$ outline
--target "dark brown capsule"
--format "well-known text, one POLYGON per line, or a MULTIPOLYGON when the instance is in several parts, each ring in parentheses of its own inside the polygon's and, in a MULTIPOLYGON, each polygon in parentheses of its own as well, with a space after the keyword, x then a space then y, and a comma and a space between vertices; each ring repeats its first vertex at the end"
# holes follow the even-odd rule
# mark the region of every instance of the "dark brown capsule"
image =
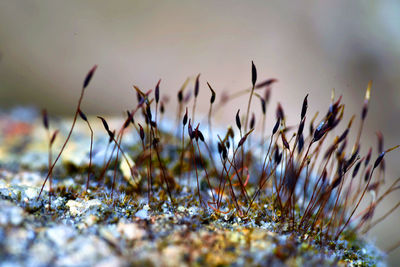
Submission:
POLYGON ((302 107, 301 115, 301 119, 303 119, 306 114, 308 106, 308 102, 307 97, 308 99, 308 93, 304 99, 302 107))
POLYGON ((54 145, 53 144, 59 132, 59 130, 56 130, 53 134, 50 141, 50 145, 54 145))
POLYGON ((130 122, 129 118, 125 120, 123 127, 123 129, 125 129, 129 126, 130 122))
POLYGON ((332 190, 337 187, 340 183, 342 179, 343 176, 341 175, 335 179, 332 184, 332 190))
POLYGON ((217 143, 218 153, 221 154, 222 152, 222 146, 220 142, 217 143))
MULTIPOLYGON (((375 209, 374 207, 376 206, 371 206, 371 208, 369 208, 367 212, 362 216, 361 221, 364 222, 373 217, 375 209)), ((370 190, 372 189, 367 189, 370 190)), ((374 205, 376 204, 371 204, 374 205)))
POLYGON ((252 84, 254 89, 255 87, 255 86, 257 79, 257 71, 253 61, 252 62, 252 84))
POLYGON ((241 130, 241 123, 239 115, 240 109, 239 109, 236 114, 236 124, 239 130, 241 130))
POLYGON ((353 177, 354 179, 357 174, 359 170, 361 165, 361 161, 358 161, 354 168, 352 175, 352 179, 353 177))
POLYGON ((342 134, 339 138, 338 143, 339 143, 346 139, 347 136, 349 131, 349 128, 347 128, 342 134))
POLYGON ((400 145, 396 145, 398 146, 395 146, 382 152, 378 157, 375 162, 374 165, 373 169, 374 169, 380 165, 381 165, 381 169, 383 172, 384 168, 384 162, 383 157, 384 159, 385 154, 396 149, 400 147, 400 145))
POLYGON ((139 131, 141 140, 143 141, 145 137, 145 135, 143 127, 139 124, 138 123, 140 130, 139 131))
POLYGON ((200 130, 197 130, 197 135, 199 139, 203 142, 205 142, 204 136, 200 130))
POLYGON ((131 113, 128 109, 127 111, 127 115, 131 123, 134 125, 134 121, 133 114, 131 114, 131 113))
POLYGON ((374 164, 374 168, 373 166, 374 170, 382 161, 384 157, 385 153, 385 151, 381 153, 377 158, 374 164))
POLYGON ((280 120, 282 119, 278 118, 274 127, 273 128, 272 135, 274 135, 277 131, 279 127, 280 123, 280 120))
POLYGON ((107 132, 111 132, 110 131, 108 124, 104 118, 99 116, 96 116, 102 121, 103 125, 107 132))
POLYGON ((155 99, 156 103, 159 103, 160 95, 159 87, 160 85, 161 79, 160 79, 157 84, 155 88, 155 99))
POLYGON ((183 126, 185 126, 188 120, 188 110, 186 107, 186 111, 184 115, 182 123, 183 123, 183 126))
POLYGON ((255 87, 256 89, 269 86, 274 83, 278 81, 277 79, 271 78, 272 79, 268 79, 257 84, 256 85, 255 87))
POLYGON ((296 171, 292 164, 288 165, 286 170, 285 171, 284 183, 286 188, 290 191, 288 192, 293 192, 293 189, 294 191, 298 179, 296 171))
POLYGON ((354 151, 350 159, 349 160, 351 163, 355 160, 357 155, 358 155, 360 149, 360 145, 358 145, 354 151))
POLYGON ((94 65, 91 70, 90 70, 86 76, 86 77, 83 84, 83 88, 85 89, 87 87, 91 80, 93 75, 97 68, 97 65, 94 65))
POLYGON ((253 112, 252 115, 250 122, 250 129, 253 129, 255 125, 255 115, 253 112))
POLYGON ((136 91, 136 94, 137 100, 139 104, 142 103, 143 103, 144 99, 140 93, 138 92, 140 91, 136 91))
POLYGON ((107 132, 109 136, 109 143, 111 143, 114 139, 115 133, 115 129, 113 132, 107 131, 107 132))
POLYGON ((341 98, 341 96, 336 103, 330 105, 329 109, 326 115, 326 125, 327 123, 328 127, 333 128, 335 124, 335 127, 339 121, 336 120, 336 118, 340 109, 339 105, 341 98))
POLYGON ((224 145, 222 148, 222 156, 223 160, 226 160, 227 158, 228 152, 226 147, 224 145))
POLYGON ((285 133, 281 133, 281 137, 282 141, 283 144, 286 149, 290 150, 290 147, 288 142, 284 134, 285 133))
POLYGON ((183 94, 182 90, 180 90, 177 95, 178 101, 180 104, 182 102, 183 98, 183 94))
POLYGON ((114 140, 115 133, 115 129, 113 132, 109 131, 110 132, 106 132, 108 133, 110 142, 114 140))
POLYGON ((196 128, 195 128, 193 132, 195 140, 198 142, 199 138, 199 132, 198 127, 199 129, 199 123, 196 128))
POLYGON ((313 142, 316 142, 322 138, 327 131, 328 129, 326 123, 325 125, 325 121, 324 121, 322 122, 321 122, 317 128, 314 133, 313 140, 313 142))
POLYGON ((163 114, 164 114, 165 110, 164 102, 162 100, 160 107, 160 113, 163 114))
POLYGON ((299 134, 298 145, 298 153, 302 153, 301 152, 304 146, 304 138, 302 133, 300 136, 299 134))
POLYGON ((210 103, 212 104, 214 103, 216 98, 216 94, 214 90, 213 90, 211 86, 207 81, 207 84, 211 92, 211 94, 210 103))
POLYGON ((198 74, 196 78, 194 92, 194 96, 197 97, 199 93, 199 80, 200 74, 198 74))
POLYGON ((47 111, 46 109, 43 109, 42 112, 43 126, 44 124, 45 129, 47 129, 48 131, 49 127, 49 123, 47 111))
POLYGON ((247 136, 243 136, 245 137, 242 137, 238 144, 238 148, 241 147, 246 140, 247 138, 247 136))
POLYGON ((368 103, 369 102, 365 101, 362 109, 361 115, 361 119, 364 120, 366 118, 368 110, 368 103))
POLYGON ((150 105, 147 105, 146 110, 146 115, 149 121, 151 122, 152 118, 152 115, 150 105))
POLYGON ((190 139, 194 139, 195 135, 192 128, 190 119, 189 121, 188 128, 188 132, 190 139))
POLYGON ((147 124, 148 126, 149 122, 149 119, 147 115, 146 116, 146 111, 142 109, 142 116, 144 117, 146 125, 147 124))
POLYGON ((367 166, 368 165, 371 158, 372 151, 372 147, 371 146, 366 157, 364 165, 367 166))
POLYGON ((244 144, 244 143, 247 139, 250 134, 254 129, 251 130, 242 137, 238 144, 238 148, 244 144))
POLYGON ((274 156, 274 160, 277 166, 281 161, 282 157, 282 153, 279 152, 279 148, 277 147, 276 146, 274 156))
POLYGON ((150 124, 153 128, 157 128, 157 124, 153 119, 151 122, 150 120, 150 124))
MULTIPOLYGON (((364 179, 365 182, 367 182, 370 176, 371 170, 371 165, 366 171, 364 179)), ((375 170, 375 167, 374 168, 375 170)))
POLYGON ((260 98, 261 102, 262 112, 265 116, 266 113, 266 101, 262 98, 260 98))
POLYGON ((284 112, 282 107, 280 103, 279 102, 277 108, 276 113, 276 117, 282 120, 284 120, 284 112))

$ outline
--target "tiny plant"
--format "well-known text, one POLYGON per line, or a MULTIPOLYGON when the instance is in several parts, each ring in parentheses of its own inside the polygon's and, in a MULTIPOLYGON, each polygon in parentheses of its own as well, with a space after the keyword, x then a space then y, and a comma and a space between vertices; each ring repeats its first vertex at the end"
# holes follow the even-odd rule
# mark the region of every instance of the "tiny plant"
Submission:
MULTIPOLYGON (((42 112, 43 124, 44 128, 45 128, 48 140, 48 161, 49 169, 51 168, 52 162, 52 147, 54 143, 58 133, 58 130, 55 130, 51 135, 50 129, 48 115, 47 110, 44 109, 42 112)), ((49 180, 49 209, 51 209, 51 197, 53 192, 52 189, 52 177, 50 173, 49 180)))
MULTIPOLYGON (((49 198, 52 193, 52 173, 73 132, 78 115, 87 125, 91 133, 89 164, 85 188, 105 186, 111 190, 111 199, 118 189, 119 163, 125 161, 129 167, 133 185, 129 192, 136 198, 145 198, 150 206, 162 202, 167 203, 174 209, 183 192, 189 192, 194 202, 201 208, 216 215, 232 214, 245 220, 255 218, 267 205, 274 215, 270 218, 278 223, 278 231, 296 234, 303 240, 316 240, 322 245, 345 237, 347 231, 366 233, 398 208, 399 202, 381 217, 374 220, 375 210, 385 197, 399 189, 400 177, 387 190, 382 190, 385 169, 384 161, 385 155, 399 147, 384 148, 382 134, 378 133, 377 157, 373 159, 371 147, 365 155, 361 153, 361 136, 368 111, 372 82, 368 83, 355 140, 352 142, 349 134, 356 119, 354 115, 338 135, 334 134, 343 120, 344 108, 340 97, 336 99, 334 93, 324 116, 307 116, 310 95, 304 96, 297 125, 287 125, 283 106, 278 102, 272 130, 266 130, 267 113, 272 85, 278 81, 270 78, 258 83, 257 68, 252 61, 251 68, 251 87, 229 95, 225 94, 216 102, 217 96, 212 86, 207 82, 210 95, 208 116, 203 120, 195 119, 196 107, 200 90, 200 73, 194 80, 192 113, 187 112, 192 93, 188 88, 193 79, 188 78, 178 92, 177 121, 176 133, 167 132, 163 127, 164 121, 159 114, 167 110, 166 101, 161 100, 161 79, 157 82, 155 89, 144 92, 134 85, 138 102, 129 112, 119 130, 111 130, 105 118, 99 116, 109 140, 106 150, 112 149, 105 157, 103 166, 92 167, 94 129, 81 108, 84 93, 97 67, 93 67, 86 76, 70 130, 56 158, 52 162, 51 151, 57 132, 50 134, 47 112, 43 112, 43 122, 49 138, 49 169, 38 198, 49 179, 49 198), (239 108, 234 116, 236 128, 219 129, 212 124, 212 116, 231 100, 249 94, 244 115, 239 108), (127 134, 137 136, 139 151, 124 145, 123 138, 127 134), (261 104, 261 119, 256 119, 254 102, 252 98, 258 98, 261 104), (367 193, 374 197, 370 201, 365 197, 367 193), (202 129, 208 129, 208 135, 204 136, 202 129), (361 202, 367 207, 360 211, 361 202), (136 165, 129 159, 134 157, 136 165), (139 175, 147 178, 140 180, 139 175), (112 179, 110 185, 106 179, 112 179)), ((398 244, 391 247, 392 252, 398 244)))

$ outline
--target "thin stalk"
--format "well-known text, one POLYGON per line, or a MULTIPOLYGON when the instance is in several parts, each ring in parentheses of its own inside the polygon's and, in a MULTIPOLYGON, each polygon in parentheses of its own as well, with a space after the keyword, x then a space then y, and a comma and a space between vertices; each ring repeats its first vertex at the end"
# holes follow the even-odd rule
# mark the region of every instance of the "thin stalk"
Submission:
POLYGON ((90 121, 86 121, 87 124, 90 131, 91 137, 90 146, 89 159, 88 174, 86 186, 86 192, 88 191, 89 185, 90 176, 92 173, 92 153, 93 145, 94 133, 92 128, 89 122, 90 121))
POLYGON ((86 77, 84 83, 83 87, 82 87, 80 96, 76 109, 73 120, 72 125, 65 141, 60 151, 55 160, 51 166, 45 179, 42 186, 39 194, 37 198, 38 201, 42 193, 44 187, 47 181, 52 174, 54 168, 65 148, 71 136, 75 126, 81 105, 84 95, 85 89, 89 83, 97 67, 97 65, 95 65, 89 72, 86 77))
POLYGON ((169 184, 167 180, 167 178, 164 167, 162 163, 161 158, 159 153, 157 144, 155 144, 155 148, 154 149, 156 153, 158 161, 160 165, 160 170, 161 168, 162 175, 164 182, 165 183, 167 188, 167 192, 169 196, 171 202, 174 207, 174 201, 172 197, 171 190, 169 184))
POLYGON ((196 142, 199 154, 200 160, 206 175, 207 182, 211 191, 213 200, 214 203, 215 201, 215 199, 213 189, 211 185, 209 177, 206 166, 205 166, 202 156, 199 145, 199 143, 196 139, 196 142))
MULTIPOLYGON (((118 149, 117 152, 115 162, 113 178, 112 184, 111 199, 112 201, 113 199, 113 195, 115 184, 117 169, 118 165, 119 153, 120 149, 118 149)), ((122 140, 122 136, 121 135, 120 140, 118 146, 119 147, 122 140)))
POLYGON ((185 125, 183 125, 182 128, 182 138, 181 136, 182 142, 181 146, 182 150, 181 148, 180 164, 179 166, 180 166, 179 173, 182 178, 183 161, 184 154, 185 150, 184 141, 184 131, 185 125))
MULTIPOLYGON (((46 129, 48 140, 48 163, 49 169, 51 168, 52 156, 52 146, 50 132, 48 128, 46 129)), ((52 186, 52 175, 50 175, 49 180, 49 210, 51 210, 51 204, 52 186)))
POLYGON ((200 206, 201 206, 203 202, 202 201, 200 190, 199 181, 198 172, 196 163, 195 158, 195 151, 194 146, 192 140, 193 139, 190 139, 190 143, 192 148, 192 154, 193 164, 195 168, 196 177, 197 185, 198 194, 199 198, 199 202, 200 206))
MULTIPOLYGON (((148 201, 150 204, 151 196, 151 187, 150 174, 150 170, 148 165, 147 167, 147 180, 148 186, 147 184, 148 194, 148 201)), ((144 154, 146 150, 145 146, 144 141, 142 138, 142 144, 143 152, 144 154)))
POLYGON ((365 194, 372 179, 372 176, 374 172, 375 168, 373 168, 368 179, 367 185, 366 185, 364 190, 357 203, 357 204, 351 213, 345 224, 343 226, 338 232, 336 235, 335 239, 339 239, 338 238, 343 231, 347 226, 351 219, 361 202, 365 194))

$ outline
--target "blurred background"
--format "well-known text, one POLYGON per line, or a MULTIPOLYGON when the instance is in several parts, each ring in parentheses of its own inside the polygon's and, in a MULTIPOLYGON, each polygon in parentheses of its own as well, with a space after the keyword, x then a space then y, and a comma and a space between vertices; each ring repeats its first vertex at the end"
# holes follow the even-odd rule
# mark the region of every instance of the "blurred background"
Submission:
MULTIPOLYGON (((93 64, 100 65, 87 91, 83 106, 86 113, 97 115, 119 115, 136 104, 136 97, 131 85, 146 89, 153 88, 161 77, 161 94, 172 99, 166 109, 171 116, 175 113, 176 93, 186 78, 201 73, 200 98, 208 105, 198 105, 199 111, 207 113, 210 94, 204 83, 208 80, 217 92, 217 101, 223 91, 233 92, 250 87, 251 82, 251 59, 256 63, 259 79, 276 78, 280 81, 273 86, 269 110, 269 127, 274 123, 276 103, 281 102, 290 123, 298 123, 303 98, 309 92, 309 116, 319 109, 324 114, 330 102, 331 89, 335 88, 337 96, 344 95, 346 122, 354 113, 359 116, 368 80, 373 80, 370 108, 364 133, 362 153, 372 144, 376 156, 376 131, 381 131, 385 137, 385 148, 400 143, 400 23, 400 2, 396 0, 388 1, 267 1, 176 1, 105 1, 1 0, 0 5, 0 108, 9 108, 20 105, 31 105, 41 108, 46 107, 52 114, 69 115, 73 113, 84 77, 93 64)), ((399 210, 368 234, 384 250, 399 240, 398 222, 400 215, 399 210)), ((214 117, 222 124, 232 123, 237 109, 246 109, 247 96, 227 106, 214 117)), ((399 150, 386 157, 388 184, 400 174, 399 150)), ((400 200, 400 194, 395 194, 387 201, 388 207, 379 207, 377 213, 381 214, 400 200)), ((400 251, 396 250, 390 256, 390 265, 400 261, 400 251)), ((258 115, 260 111, 259 101, 254 99, 253 109, 258 115)))

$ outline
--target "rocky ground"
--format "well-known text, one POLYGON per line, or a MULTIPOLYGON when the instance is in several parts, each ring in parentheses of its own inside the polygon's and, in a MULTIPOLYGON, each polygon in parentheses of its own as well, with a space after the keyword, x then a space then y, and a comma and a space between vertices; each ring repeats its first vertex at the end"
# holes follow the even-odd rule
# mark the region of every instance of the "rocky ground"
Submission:
MULTIPOLYGON (((94 179, 88 193, 84 193, 86 172, 76 171, 88 162, 88 135, 80 125, 54 176, 54 195, 49 206, 48 185, 38 200, 39 191, 47 172, 47 156, 46 135, 34 110, 21 109, 0 115, 0 266, 183 266, 224 265, 241 266, 264 266, 343 265, 369 266, 382 265, 383 255, 373 246, 358 238, 351 240, 340 240, 335 244, 320 246, 312 241, 304 242, 293 233, 278 231, 276 225, 278 215, 266 204, 246 218, 240 218, 233 213, 217 214, 210 209, 200 208, 192 188, 182 184, 181 189, 174 197, 176 202, 174 207, 166 197, 159 196, 149 205, 146 196, 133 195, 118 187, 112 199, 110 188, 94 179)), ((105 152, 97 151, 93 164, 102 164, 105 152)), ((107 138, 101 135, 95 141, 106 143, 107 138)), ((61 122, 58 126, 63 131, 66 126, 61 122)), ((127 145, 135 140, 126 138, 127 145)), ((154 194, 163 195, 161 191, 154 194)))

